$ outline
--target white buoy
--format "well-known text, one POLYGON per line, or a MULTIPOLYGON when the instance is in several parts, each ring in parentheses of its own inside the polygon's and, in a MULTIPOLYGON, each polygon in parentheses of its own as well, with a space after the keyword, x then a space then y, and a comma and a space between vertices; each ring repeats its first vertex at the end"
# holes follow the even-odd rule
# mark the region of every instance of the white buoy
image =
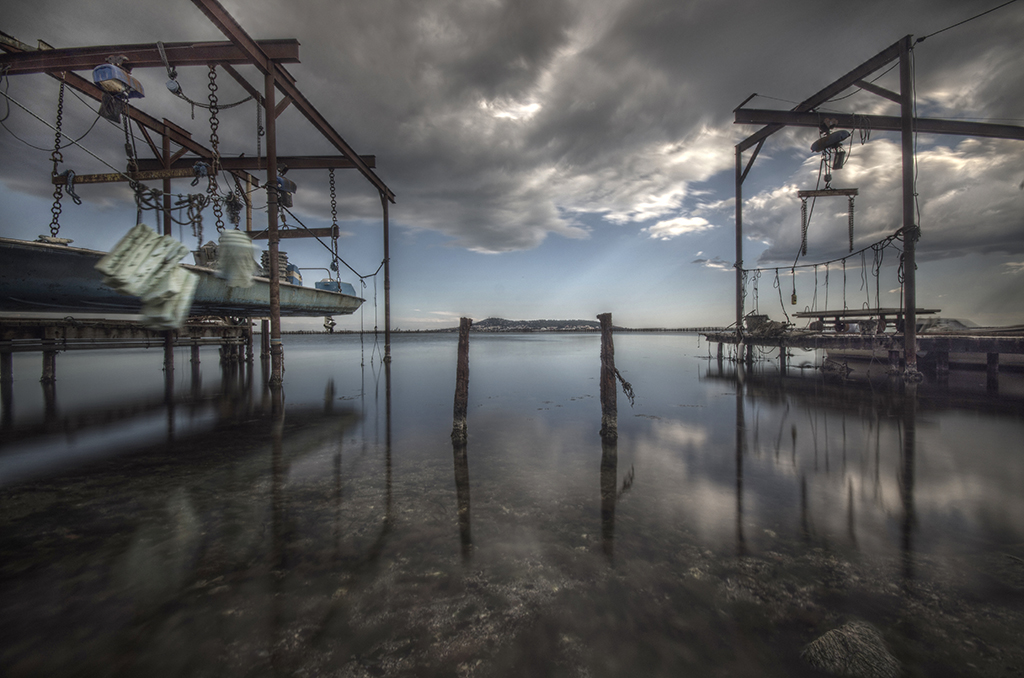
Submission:
POLYGON ((228 287, 248 288, 254 284, 253 278, 257 268, 253 253, 253 247, 251 239, 243 232, 238 230, 225 230, 220 237, 218 247, 218 264, 219 270, 218 277, 225 279, 228 287))

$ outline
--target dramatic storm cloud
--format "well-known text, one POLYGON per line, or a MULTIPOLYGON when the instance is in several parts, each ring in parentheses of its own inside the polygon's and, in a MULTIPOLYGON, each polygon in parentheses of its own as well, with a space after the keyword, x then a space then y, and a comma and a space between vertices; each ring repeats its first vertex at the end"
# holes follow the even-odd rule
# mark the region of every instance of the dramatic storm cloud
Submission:
MULTIPOLYGON (((391 222, 402 236, 392 257, 412 277, 430 279, 447 302, 443 307, 410 290, 402 317, 410 326, 454 313, 572 317, 620 300, 621 287, 597 287, 559 308, 545 305, 593 266, 626 272, 659 271, 657 280, 637 281, 641 289, 728 287, 728 279, 707 268, 730 268, 732 259, 734 143, 758 128, 732 124, 732 109, 756 91, 751 107, 787 109, 907 34, 927 36, 989 8, 955 1, 783 2, 696 0, 382 0, 375 2, 223 3, 255 38, 298 38, 302 63, 288 66, 304 93, 358 152, 377 155, 377 172, 398 196, 391 222), (486 298, 466 283, 512 272, 525 276, 516 286, 494 286, 486 298), (523 308, 514 290, 537 300, 537 306, 523 308), (514 262, 499 258, 537 251, 514 262)), ((1018 281, 1024 245, 1022 142, 920 136, 917 157, 922 261, 974 254, 1004 256, 997 265, 1018 281)), ((920 42, 914 49, 918 115, 1022 123, 1024 5, 1015 4, 920 42)), ((224 39, 191 2, 130 3, 101 0, 87 4, 55 1, 20 4, 6 11, 0 29, 32 44, 39 37, 57 46, 224 39), (116 26, 98 18, 115 15, 122 21, 116 26)), ((746 262, 791 263, 800 244, 798 189, 818 186, 818 158, 808 151, 816 130, 789 128, 769 138, 745 185, 746 262)), ((865 141, 855 133, 849 162, 832 185, 858 187, 855 235, 859 247, 887 236, 901 225, 899 136, 865 129, 865 141)), ((50 164, 46 151, 32 151, 0 129, 1 176, 7 195, 37 196, 33 209, 45 208, 50 164)), ((820 261, 846 251, 846 201, 818 200, 813 210, 808 257, 820 261)), ((205 143, 209 135, 206 111, 190 108, 164 91, 162 70, 146 69, 144 111, 179 122, 205 143)), ((380 220, 380 205, 375 192, 354 172, 345 172, 340 182, 339 213, 354 225, 380 220)), ((225 154, 256 153, 255 109, 249 104, 222 113, 221 144, 225 154)), ((277 119, 281 154, 333 152, 293 108, 277 119)), ((44 76, 18 76, 9 80, 10 94, 52 123, 57 84, 44 76)), ((633 323, 692 322, 729 311, 655 297, 633 323)), ((299 173, 295 213, 318 223, 330 218, 325 177, 299 173)), ((897 104, 864 92, 824 105, 823 110, 898 115, 897 104)), ((113 165, 124 165, 123 138, 102 120, 86 144, 113 165)), ((125 187, 97 186, 81 191, 94 211, 131 209, 125 187)), ((6 125, 44 149, 52 143, 52 132, 15 107, 6 125)), ((96 114, 69 100, 66 125, 71 135, 82 134, 96 114)), ((181 80, 192 97, 205 102, 205 68, 183 69, 181 80)), ((34 238, 46 214, 41 212, 28 233, 7 215, 3 233, 34 238)), ((107 171, 75 149, 66 154, 87 172, 107 171)), ((224 77, 221 101, 244 97, 241 88, 224 77)), ((889 90, 899 89, 896 70, 877 81, 889 90)), ((261 84, 253 68, 241 69, 252 83, 261 84)), ((315 252, 294 244, 293 253, 315 252)))

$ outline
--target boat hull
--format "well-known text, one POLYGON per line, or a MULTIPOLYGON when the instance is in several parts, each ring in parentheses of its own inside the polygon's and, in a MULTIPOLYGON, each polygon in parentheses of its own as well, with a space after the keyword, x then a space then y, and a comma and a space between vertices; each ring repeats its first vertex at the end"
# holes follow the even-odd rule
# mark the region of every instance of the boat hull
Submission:
MULTIPOLYGON (((142 309, 138 298, 120 294, 103 283, 103 275, 93 268, 105 252, 52 244, 0 238, 0 311, 12 312, 95 313, 138 314, 142 309)), ((231 288, 210 269, 182 264, 187 269, 200 275, 190 315, 261 317, 269 315, 269 279, 256 277, 250 288, 231 288)), ((363 302, 362 298, 337 292, 303 287, 282 282, 280 286, 281 317, 308 317, 354 314, 363 302)))

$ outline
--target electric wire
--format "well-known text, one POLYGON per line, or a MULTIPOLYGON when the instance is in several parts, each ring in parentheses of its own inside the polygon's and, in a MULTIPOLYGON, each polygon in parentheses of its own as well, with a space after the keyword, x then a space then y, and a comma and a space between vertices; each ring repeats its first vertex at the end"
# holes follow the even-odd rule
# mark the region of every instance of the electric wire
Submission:
POLYGON ((924 41, 929 38, 949 30, 960 26, 1002 8, 1014 3, 1017 0, 1009 0, 997 6, 966 19, 929 34, 919 38, 915 41, 915 45, 924 41))

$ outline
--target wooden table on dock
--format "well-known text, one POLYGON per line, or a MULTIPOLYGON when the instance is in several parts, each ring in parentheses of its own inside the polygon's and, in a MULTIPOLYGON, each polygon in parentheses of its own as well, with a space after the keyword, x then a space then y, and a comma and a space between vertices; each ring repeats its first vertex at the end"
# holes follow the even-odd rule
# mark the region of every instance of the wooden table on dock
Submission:
MULTIPOLYGON (((856 321, 862 324, 870 323, 874 324, 874 334, 880 334, 884 333, 890 318, 894 318, 894 324, 898 332, 902 331, 905 308, 892 308, 856 309, 813 311, 804 311, 791 314, 799 318, 815 318, 820 322, 822 330, 827 327, 837 332, 846 332, 850 321, 856 321)), ((940 312, 940 309, 928 309, 920 308, 916 310, 917 315, 935 314, 940 312)))

